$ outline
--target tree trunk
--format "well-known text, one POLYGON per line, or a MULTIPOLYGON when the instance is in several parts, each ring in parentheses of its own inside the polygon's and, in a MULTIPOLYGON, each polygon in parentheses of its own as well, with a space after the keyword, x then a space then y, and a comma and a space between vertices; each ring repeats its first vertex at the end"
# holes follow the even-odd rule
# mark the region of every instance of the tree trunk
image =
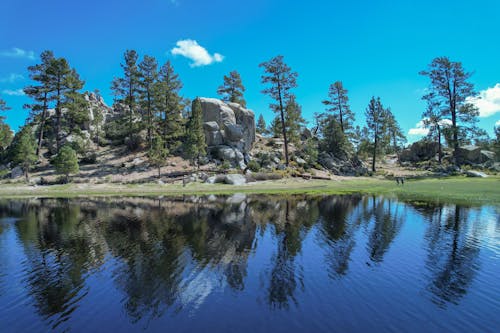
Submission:
POLYGON ((42 113, 42 118, 40 122, 40 126, 39 133, 38 143, 37 147, 36 152, 37 157, 40 157, 40 153, 42 145, 44 130, 46 118, 47 104, 47 93, 45 93, 44 96, 44 101, 42 113))
POLYGON ((161 166, 158 166, 158 177, 160 180, 161 176, 161 166))
POLYGON ((440 166, 442 162, 442 153, 441 136, 441 129, 439 125, 437 126, 438 134, 438 159, 440 166))
POLYGON ((60 149, 60 145, 61 121, 61 109, 60 100, 61 98, 60 93, 61 95, 60 88, 60 83, 58 82, 57 94, 56 113, 56 143, 57 153, 58 153, 60 149))
POLYGON ((289 166, 288 145, 287 135, 286 130, 284 112, 282 99, 281 92, 281 87, 278 81, 278 89, 280 108, 280 112, 282 127, 282 131, 284 139, 285 164, 287 168, 289 166))
POLYGON ((377 148, 378 138, 377 134, 375 134, 374 143, 373 153, 372 162, 372 172, 375 172, 376 170, 375 166, 376 160, 376 154, 377 148))

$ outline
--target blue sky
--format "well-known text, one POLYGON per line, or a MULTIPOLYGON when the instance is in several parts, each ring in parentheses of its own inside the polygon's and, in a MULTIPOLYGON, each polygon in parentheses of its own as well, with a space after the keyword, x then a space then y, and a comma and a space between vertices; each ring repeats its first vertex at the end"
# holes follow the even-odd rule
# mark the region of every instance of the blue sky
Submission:
MULTIPOLYGON (((436 56, 447 56, 456 61, 461 61, 466 69, 475 73, 472 79, 477 91, 482 93, 480 125, 491 133, 495 123, 500 120, 500 50, 498 20, 500 11, 500 2, 496 0, 386 1, 375 0, 357 1, 321 1, 259 0, 245 1, 223 0, 100 0, 76 1, 2 0, 0 4, 0 95, 13 109, 6 113, 8 123, 15 128, 23 124, 27 113, 21 106, 29 100, 18 90, 29 83, 26 67, 37 62, 39 54, 46 49, 53 50, 58 57, 66 57, 86 82, 85 90, 100 89, 108 105, 112 103, 109 86, 114 76, 119 76, 123 52, 127 49, 154 56, 162 63, 171 59, 184 84, 183 95, 192 98, 198 96, 215 97, 223 76, 234 69, 240 72, 247 90, 245 97, 250 108, 270 121, 274 114, 268 109, 269 99, 261 93, 260 77, 263 71, 257 65, 281 53, 289 65, 299 73, 296 95, 306 118, 311 119, 313 113, 323 111, 321 100, 326 98, 329 84, 340 79, 348 90, 352 108, 360 124, 364 123, 364 111, 372 95, 380 96, 384 105, 391 107, 406 133, 421 133, 416 126, 426 105, 420 100, 428 80, 418 75, 436 56)), ((411 142, 419 137, 410 136, 411 142)))

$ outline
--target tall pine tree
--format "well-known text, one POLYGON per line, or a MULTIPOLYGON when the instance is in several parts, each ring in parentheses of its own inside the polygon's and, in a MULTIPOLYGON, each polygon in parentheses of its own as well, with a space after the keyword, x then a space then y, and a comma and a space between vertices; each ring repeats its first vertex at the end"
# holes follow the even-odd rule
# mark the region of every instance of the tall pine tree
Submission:
POLYGON ((140 80, 139 71, 137 65, 138 55, 135 50, 127 50, 124 54, 124 63, 120 64, 123 70, 123 77, 113 79, 111 88, 115 96, 115 102, 124 104, 126 107, 122 112, 124 113, 122 118, 120 119, 122 123, 120 124, 122 135, 128 137, 139 130, 136 120, 136 116, 138 101, 140 90, 140 80))
POLYGON ((199 161, 201 157, 206 155, 206 143, 203 128, 202 110, 201 101, 197 97, 193 102, 191 115, 188 121, 186 128, 185 155, 195 164, 199 166, 199 161))
POLYGON ((451 144, 454 150, 454 156, 456 162, 456 153, 460 143, 469 131, 475 129, 478 115, 479 115, 478 109, 471 103, 469 98, 476 95, 473 84, 468 81, 472 74, 465 71, 461 63, 451 61, 446 57, 439 57, 434 59, 425 71, 419 73, 430 78, 429 93, 423 99, 427 99, 429 94, 434 94, 434 101, 439 105, 439 109, 442 116, 451 120, 450 134, 451 144))
POLYGON ((334 116, 339 123, 341 128, 342 132, 346 134, 352 129, 352 125, 354 122, 354 114, 351 110, 349 105, 348 92, 343 86, 342 81, 337 81, 330 85, 328 94, 329 98, 328 100, 324 100, 323 102, 327 107, 327 111, 334 116))
POLYGON ((285 106, 286 101, 290 99, 291 95, 291 90, 297 86, 296 79, 298 75, 297 73, 292 71, 290 67, 284 63, 283 56, 279 55, 266 62, 260 64, 259 67, 265 68, 264 69, 265 74, 262 76, 261 80, 263 84, 268 84, 269 86, 261 92, 268 95, 276 102, 270 104, 271 109, 280 116, 282 133, 284 141, 285 162, 287 167, 289 164, 288 139, 286 128, 287 128, 285 115, 286 111, 285 106))
POLYGON ((143 60, 139 64, 140 92, 139 96, 140 100, 140 104, 143 110, 143 121, 147 130, 147 138, 149 147, 151 147, 153 143, 153 133, 155 126, 155 100, 159 92, 155 89, 158 78, 158 66, 155 58, 146 55, 143 60))
POLYGON ((35 85, 31 85, 24 88, 24 93, 33 99, 34 103, 25 105, 24 107, 30 110, 30 118, 37 124, 38 138, 36 154, 39 157, 45 134, 46 123, 48 116, 47 111, 49 107, 49 104, 53 97, 52 96, 53 91, 51 81, 52 78, 49 74, 48 70, 55 58, 52 51, 45 51, 40 54, 41 63, 33 66, 29 66, 28 69, 30 73, 30 79, 36 83, 35 85))
POLYGON ((387 113, 382 104, 379 97, 372 97, 368 106, 365 113, 367 125, 368 133, 369 137, 372 142, 372 171, 375 172, 377 168, 375 167, 377 155, 382 149, 384 144, 384 138, 386 131, 386 115, 387 113))
POLYGON ((183 124, 182 111, 184 107, 184 101, 180 95, 180 91, 183 85, 169 60, 161 68, 159 74, 158 91, 159 89, 158 108, 163 115, 161 121, 161 130, 164 143, 170 152, 175 151, 180 145, 180 139, 183 134, 183 124))

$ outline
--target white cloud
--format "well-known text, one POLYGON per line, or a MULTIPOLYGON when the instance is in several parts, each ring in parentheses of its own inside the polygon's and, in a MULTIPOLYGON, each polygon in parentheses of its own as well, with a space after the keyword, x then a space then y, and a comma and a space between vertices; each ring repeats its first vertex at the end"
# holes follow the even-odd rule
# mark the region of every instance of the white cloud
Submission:
POLYGON ((429 130, 429 129, 426 128, 425 129, 423 119, 416 124, 415 128, 411 128, 408 133, 409 136, 425 136, 428 134, 429 130))
POLYGON ((14 73, 11 73, 11 74, 5 77, 1 77, 0 79, 0 83, 12 83, 18 80, 22 80, 24 79, 23 75, 14 73))
MULTIPOLYGON (((425 136, 429 133, 429 129, 425 127, 424 121, 428 118, 426 118, 419 121, 414 128, 412 128, 408 131, 408 135, 411 136, 425 136)), ((451 126, 452 123, 450 119, 443 119, 438 123, 443 127, 447 127, 451 126)))
POLYGON ((176 55, 180 55, 192 60, 191 67, 197 67, 209 65, 215 62, 222 62, 224 58, 221 54, 215 53, 212 55, 203 47, 198 44, 196 40, 185 39, 187 40, 181 40, 176 43, 176 47, 171 50, 171 54, 176 55))
POLYGON ((478 108, 480 113, 480 117, 488 117, 493 115, 496 113, 500 113, 500 83, 497 83, 494 87, 485 89, 485 90, 479 92, 479 97, 469 98, 468 97, 467 101, 473 104, 478 108))
POLYGON ((0 51, 0 56, 8 57, 21 58, 26 58, 31 60, 35 60, 35 55, 33 51, 29 51, 14 47, 15 48, 13 48, 9 50, 0 51))
POLYGON ((4 89, 6 90, 2 90, 2 94, 8 95, 11 96, 23 96, 25 95, 23 90, 21 89, 12 90, 8 89, 4 89))

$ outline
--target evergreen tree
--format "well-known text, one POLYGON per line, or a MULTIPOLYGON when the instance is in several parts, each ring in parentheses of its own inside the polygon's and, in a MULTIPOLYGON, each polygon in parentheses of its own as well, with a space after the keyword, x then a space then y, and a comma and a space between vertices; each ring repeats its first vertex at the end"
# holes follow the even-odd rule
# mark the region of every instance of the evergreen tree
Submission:
POLYGON ((145 55, 143 61, 138 66, 139 70, 140 86, 140 93, 139 95, 141 107, 145 110, 143 117, 147 130, 147 139, 150 147, 153 145, 153 131, 155 127, 155 102, 158 92, 155 88, 157 88, 158 72, 158 66, 155 58, 145 55))
POLYGON ((302 115, 302 109, 300 105, 296 101, 295 95, 291 94, 289 99, 286 104, 285 110, 286 110, 285 114, 286 134, 287 132, 289 142, 291 142, 295 144, 299 144, 300 140, 301 129, 305 126, 305 121, 302 115))
POLYGON ((291 90, 297 86, 296 82, 297 74, 296 72, 292 72, 291 68, 284 63, 282 55, 275 57, 268 61, 260 64, 259 67, 264 68, 265 73, 262 77, 262 84, 269 84, 269 86, 261 92, 268 95, 276 102, 269 105, 272 110, 280 115, 281 125, 284 142, 285 162, 287 167, 289 164, 288 141, 285 119, 286 108, 285 110, 285 102, 291 98, 291 90))
POLYGON ((273 138, 277 138, 281 137, 283 133, 283 129, 280 117, 279 115, 278 115, 274 117, 273 120, 269 126, 268 132, 272 135, 273 138))
POLYGON ((74 84, 73 79, 68 79, 68 75, 72 77, 75 73, 71 69, 66 59, 62 58, 55 58, 50 61, 50 65, 47 69, 48 78, 50 86, 49 85, 50 92, 53 92, 53 97, 56 103, 55 108, 55 138, 57 151, 59 151, 62 139, 61 135, 62 131, 62 111, 65 93, 72 90, 73 87, 68 84, 74 84))
MULTIPOLYGON (((11 130, 9 125, 4 122, 5 117, 4 116, 0 116, 0 158, 2 157, 2 153, 7 149, 12 141, 13 137, 13 135, 12 130, 11 130)), ((10 110, 10 107, 8 107, 5 101, 0 98, 0 111, 5 111, 10 110)))
POLYGON ((62 107, 66 108, 67 112, 64 116, 64 127, 69 135, 70 134, 74 133, 75 129, 79 129, 86 123, 90 121, 89 112, 89 102, 85 99, 85 95, 79 92, 83 87, 84 83, 80 78, 77 72, 73 68, 65 79, 65 85, 66 87, 63 98, 62 107))
POLYGON ((385 125, 387 138, 386 137, 387 144, 391 149, 395 153, 399 156, 399 152, 406 142, 406 138, 399 124, 395 118, 394 114, 392 113, 390 109, 386 109, 385 125))
POLYGON ((162 177, 161 176, 161 167, 166 164, 166 160, 168 155, 168 150, 166 147, 160 134, 156 134, 153 140, 152 146, 150 148, 148 153, 148 157, 152 164, 158 168, 158 178, 162 177))
POLYGON ((59 152, 56 156, 53 161, 54 166, 57 172, 65 176, 65 181, 69 183, 69 178, 70 174, 79 172, 79 168, 77 155, 75 151, 69 144, 64 144, 66 145, 62 146, 59 152))
POLYGON ((420 74, 429 77, 430 81, 429 92, 423 99, 427 99, 429 94, 434 94, 433 98, 439 107, 441 117, 451 119, 450 135, 451 145, 454 150, 454 155, 456 158, 456 152, 461 140, 468 132, 465 128, 474 128, 477 121, 478 109, 471 103, 469 98, 475 96, 474 88, 473 84, 468 81, 471 77, 471 73, 465 71, 460 62, 452 62, 446 57, 438 57, 433 60, 426 71, 419 72, 420 74))
POLYGON ((337 81, 330 85, 328 94, 329 98, 328 100, 324 100, 323 102, 327 107, 327 111, 334 116, 339 123, 341 128, 342 132, 346 134, 350 131, 354 122, 354 114, 351 110, 349 105, 348 92, 343 86, 342 81, 337 81))
POLYGON ((136 50, 127 50, 124 54, 124 63, 120 64, 123 70, 123 77, 114 79, 111 88, 115 96, 115 102, 121 103, 125 105, 126 109, 120 110, 124 113, 119 125, 123 136, 128 137, 139 130, 135 117, 138 102, 138 98, 140 91, 140 82, 139 71, 137 65, 138 56, 136 50))
POLYGON ((25 177, 27 182, 29 180, 29 171, 32 165, 37 161, 36 148, 36 144, 35 140, 31 126, 24 126, 16 135, 13 142, 11 154, 13 162, 21 166, 24 172, 25 177))
POLYGON ((496 155, 497 162, 499 159, 500 161, 500 125, 496 125, 494 129, 495 137, 493 144, 493 149, 496 155))
POLYGON ((371 139, 372 143, 372 171, 375 172, 376 170, 375 166, 377 154, 379 151, 383 150, 384 142, 384 136, 386 132, 386 115, 387 113, 382 104, 378 96, 376 100, 373 96, 368 106, 365 113, 366 119, 369 138, 371 139))
POLYGON ((217 89, 217 94, 221 96, 223 101, 237 103, 241 105, 242 107, 246 107, 246 102, 244 98, 245 87, 243 86, 242 81, 240 75, 237 71, 231 71, 228 76, 224 76, 223 80, 223 84, 217 89))
POLYGON ((320 149, 333 155, 338 158, 343 159, 347 158, 350 150, 349 143, 346 135, 342 130, 342 126, 335 116, 329 115, 322 123, 321 134, 320 149))
POLYGON ((197 97, 193 102, 191 114, 187 124, 186 133, 185 152, 188 158, 192 160, 195 164, 199 164, 199 160, 202 156, 206 155, 206 143, 203 129, 202 108, 200 100, 197 97))
POLYGON ((49 74, 48 70, 55 58, 52 51, 45 51, 40 54, 41 63, 27 68, 30 73, 30 79, 36 82, 36 85, 27 86, 24 90, 25 94, 33 99, 34 103, 25 105, 25 108, 30 109, 30 116, 37 125, 38 139, 36 151, 36 155, 39 157, 45 133, 46 122, 48 116, 47 111, 49 107, 49 104, 52 99, 52 84, 51 80, 52 78, 49 74))
POLYGON ((257 129, 256 127, 257 133, 258 133, 262 135, 266 134, 267 131, 266 126, 265 120, 262 114, 260 114, 257 124, 257 129))
POLYGON ((434 137, 438 145, 438 160, 440 165, 442 162, 442 145, 441 141, 443 129, 444 122, 443 121, 443 116, 439 109, 441 104, 436 99, 435 93, 431 92, 423 97, 427 104, 427 108, 423 114, 423 123, 425 127, 429 129, 429 137, 434 137))
MULTIPOLYGON (((184 102, 180 95, 180 91, 182 88, 182 83, 179 78, 179 75, 175 71, 169 60, 160 68, 158 87, 159 85, 159 103, 158 108, 163 114, 163 119, 161 120, 161 124, 163 140, 168 150, 172 152, 180 146, 180 138, 183 134, 183 121, 182 112, 184 108, 184 102)), ((187 102, 185 104, 188 105, 191 103, 187 102)))

